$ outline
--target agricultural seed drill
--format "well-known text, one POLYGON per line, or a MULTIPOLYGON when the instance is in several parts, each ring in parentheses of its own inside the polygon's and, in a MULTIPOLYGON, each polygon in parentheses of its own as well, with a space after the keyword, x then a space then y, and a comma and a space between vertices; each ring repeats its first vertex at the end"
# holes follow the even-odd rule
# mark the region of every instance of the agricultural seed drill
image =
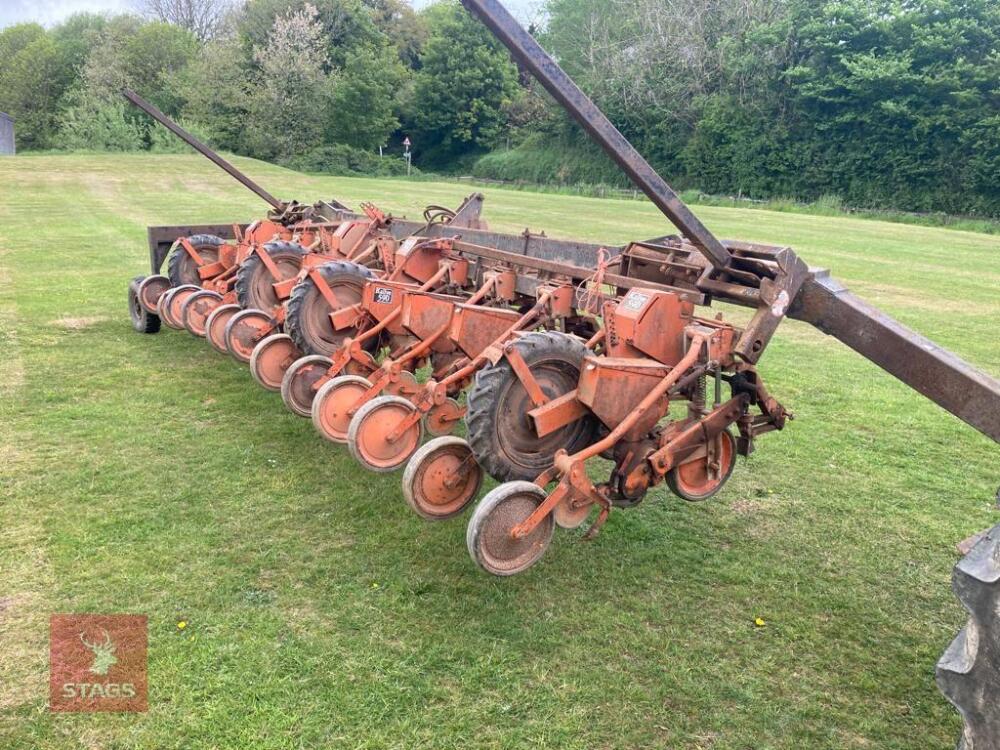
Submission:
MULTIPOLYGON (((596 530, 613 507, 638 504, 649 488, 663 481, 679 496, 692 500, 708 498, 725 484, 737 455, 749 455, 758 436, 782 427, 790 415, 768 392, 755 366, 785 315, 811 323, 845 343, 993 439, 1000 440, 1000 383, 855 298, 824 271, 809 269, 790 249, 716 239, 606 118, 497 2, 465 3, 600 144, 682 233, 611 248, 552 240, 536 235, 506 235, 439 225, 417 242, 423 248, 433 239, 449 240, 448 262, 460 261, 473 272, 450 289, 409 286, 408 323, 396 331, 409 342, 380 362, 357 342, 381 324, 371 304, 394 290, 372 278, 363 283, 362 302, 330 303, 333 327, 340 312, 359 325, 312 372, 312 380, 299 390, 321 432, 336 421, 356 457, 372 469, 396 468, 408 460, 403 492, 424 517, 448 517, 474 500, 484 469, 503 483, 478 505, 467 537, 474 560, 490 572, 507 575, 527 568, 542 555, 555 525, 576 526, 597 506, 596 530), (516 310, 521 316, 493 339, 479 341, 474 352, 462 350, 459 320, 489 295, 488 309, 516 310), (436 346, 465 352, 423 385, 401 375, 403 364, 423 364, 436 346), (749 306, 756 312, 743 330, 694 311, 717 300, 749 306), (468 421, 469 443, 448 437, 420 448, 424 425, 454 426, 462 416, 468 421), (612 458, 616 464, 609 481, 593 484, 585 464, 597 454, 612 458), (447 325, 431 326, 418 308, 441 310, 451 306, 447 325), (671 402, 686 404, 685 416, 666 419, 671 402), (313 410, 320 390, 329 415, 321 420, 313 410), (424 292, 456 296, 414 305, 424 292), (484 288, 502 275, 507 294, 484 288), (458 406, 457 396, 468 389, 467 407, 458 406), (337 383, 345 375, 359 380, 337 383)), ((199 226, 166 229, 174 237, 204 232, 199 226)), ((154 272, 162 258, 154 247, 154 272)))
MULTIPOLYGON (((791 415, 768 392, 756 366, 785 316, 805 321, 836 338, 995 441, 1000 441, 1000 383, 858 299, 823 270, 811 269, 788 248, 716 239, 631 145, 496 0, 462 0, 623 169, 681 233, 615 247, 560 241, 535 234, 509 235, 487 232, 473 220, 431 221, 421 226, 394 221, 378 230, 394 239, 393 252, 370 253, 373 269, 356 274, 350 295, 313 291, 326 304, 313 315, 313 345, 284 346, 266 384, 273 388, 280 374, 282 393, 291 409, 312 419, 322 434, 347 442, 353 455, 374 471, 406 465, 402 485, 407 502, 425 519, 451 518, 476 499, 485 472, 503 482, 479 503, 468 526, 467 543, 473 559, 488 572, 505 576, 524 570, 541 558, 557 526, 578 527, 598 509, 588 536, 597 531, 613 508, 637 505, 650 488, 662 482, 684 500, 704 500, 719 491, 732 472, 736 455, 749 455, 759 435, 782 428, 791 415), (742 330, 697 310, 718 300, 754 308, 754 316, 742 330), (398 251, 407 246, 427 268, 418 275, 395 276, 398 251), (595 484, 587 465, 598 455, 614 460, 609 480, 595 484), (413 377, 417 367, 430 363, 433 375, 425 383, 413 377), (465 418, 468 441, 446 434, 465 418), (496 323, 491 327, 467 323, 483 313, 496 323), (425 431, 439 437, 420 446, 425 431)), ((270 203, 277 214, 275 237, 308 245, 317 213, 327 230, 340 231, 340 223, 362 219, 336 204, 302 207, 277 201, 160 115, 159 120, 270 203)), ((152 268, 157 275, 167 249, 181 237, 215 234, 259 246, 241 227, 150 228, 152 268)), ((281 301, 318 280, 311 274, 282 275, 262 260, 259 289, 281 301)), ((158 296, 178 281, 157 276, 132 286, 135 315, 153 315, 158 296)), ((208 290, 223 297, 253 252, 248 249, 208 273, 199 262, 201 287, 221 279, 225 287, 208 290)), ((277 303, 242 349, 263 347, 283 324, 277 303)), ((203 253, 191 240, 177 243, 190 258, 203 253)), ((163 317, 177 317, 176 305, 166 305, 163 317)))

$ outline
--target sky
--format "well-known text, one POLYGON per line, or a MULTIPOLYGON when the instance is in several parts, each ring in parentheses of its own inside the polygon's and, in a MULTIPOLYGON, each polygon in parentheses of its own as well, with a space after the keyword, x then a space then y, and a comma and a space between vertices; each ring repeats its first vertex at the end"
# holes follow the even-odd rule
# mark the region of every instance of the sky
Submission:
MULTIPOLYGON (((20 22, 36 22, 46 25, 57 23, 73 13, 82 11, 115 13, 130 10, 134 4, 134 0, 0 0, 0 28, 20 22)), ((540 0, 506 0, 505 5, 523 20, 530 19, 534 11, 540 4, 540 0)), ((414 0, 414 5, 421 8, 433 0, 414 0)))

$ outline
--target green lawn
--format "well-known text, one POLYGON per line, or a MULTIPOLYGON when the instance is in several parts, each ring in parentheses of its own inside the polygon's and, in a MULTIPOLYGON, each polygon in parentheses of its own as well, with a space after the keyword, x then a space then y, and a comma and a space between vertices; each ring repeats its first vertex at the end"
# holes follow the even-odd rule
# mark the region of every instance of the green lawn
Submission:
MULTIPOLYGON (((129 326, 124 294, 129 278, 148 271, 145 225, 247 220, 264 212, 259 200, 196 156, 28 156, 0 162, 0 748, 318 747, 821 748, 948 748, 958 736, 959 719, 934 686, 933 665, 965 617, 948 586, 956 541, 995 522, 1000 453, 997 446, 837 343, 800 323, 784 323, 760 367, 774 394, 798 416, 786 431, 765 437, 719 498, 691 506, 658 488, 639 509, 616 513, 593 544, 561 532, 542 563, 516 579, 496 580, 477 571, 465 551, 465 519, 428 526, 405 507, 396 475, 370 476, 253 382, 246 369, 182 332, 136 335, 129 326), (59 612, 145 612, 150 622, 150 708, 147 714, 50 714, 47 709, 48 615, 59 612)), ((720 236, 792 245, 810 264, 828 266, 856 292, 995 376, 1000 375, 1000 238, 891 223, 704 207, 697 212, 720 236)), ((494 228, 618 243, 669 231, 655 209, 641 203, 487 190, 486 214, 494 228)), ((458 184, 311 177, 239 159, 272 193, 305 201, 332 196, 415 216, 426 203, 457 204, 464 191, 458 184)))

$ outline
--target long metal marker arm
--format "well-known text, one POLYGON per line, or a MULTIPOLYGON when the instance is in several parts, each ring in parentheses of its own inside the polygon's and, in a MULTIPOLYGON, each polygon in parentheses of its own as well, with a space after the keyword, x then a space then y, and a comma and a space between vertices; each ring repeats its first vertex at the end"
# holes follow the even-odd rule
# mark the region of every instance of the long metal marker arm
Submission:
POLYGON ((839 340, 901 381, 1000 444, 1000 381, 978 370, 951 352, 939 346, 853 295, 844 286, 824 272, 816 272, 802 287, 789 314, 793 318, 805 321, 839 340))
POLYGON ((273 196, 219 155, 188 132, 175 123, 160 110, 137 94, 126 88, 122 93, 127 100, 146 113, 181 139, 190 146, 210 160, 278 211, 284 211, 287 205, 273 196))
POLYGON ((624 171, 630 178, 711 263, 718 271, 726 268, 730 261, 730 253, 690 210, 674 191, 589 98, 497 0, 462 0, 463 5, 478 17, 509 50, 515 60, 528 69, 553 97, 561 104, 624 171))

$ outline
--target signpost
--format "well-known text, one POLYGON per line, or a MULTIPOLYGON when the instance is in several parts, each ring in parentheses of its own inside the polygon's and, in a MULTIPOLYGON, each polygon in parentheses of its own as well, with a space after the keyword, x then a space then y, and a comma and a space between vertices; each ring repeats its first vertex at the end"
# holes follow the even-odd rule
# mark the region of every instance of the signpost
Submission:
POLYGON ((407 176, 410 176, 411 173, 412 159, 411 147, 412 143, 408 135, 404 140, 403 144, 405 149, 404 155, 406 160, 407 166, 407 176))

